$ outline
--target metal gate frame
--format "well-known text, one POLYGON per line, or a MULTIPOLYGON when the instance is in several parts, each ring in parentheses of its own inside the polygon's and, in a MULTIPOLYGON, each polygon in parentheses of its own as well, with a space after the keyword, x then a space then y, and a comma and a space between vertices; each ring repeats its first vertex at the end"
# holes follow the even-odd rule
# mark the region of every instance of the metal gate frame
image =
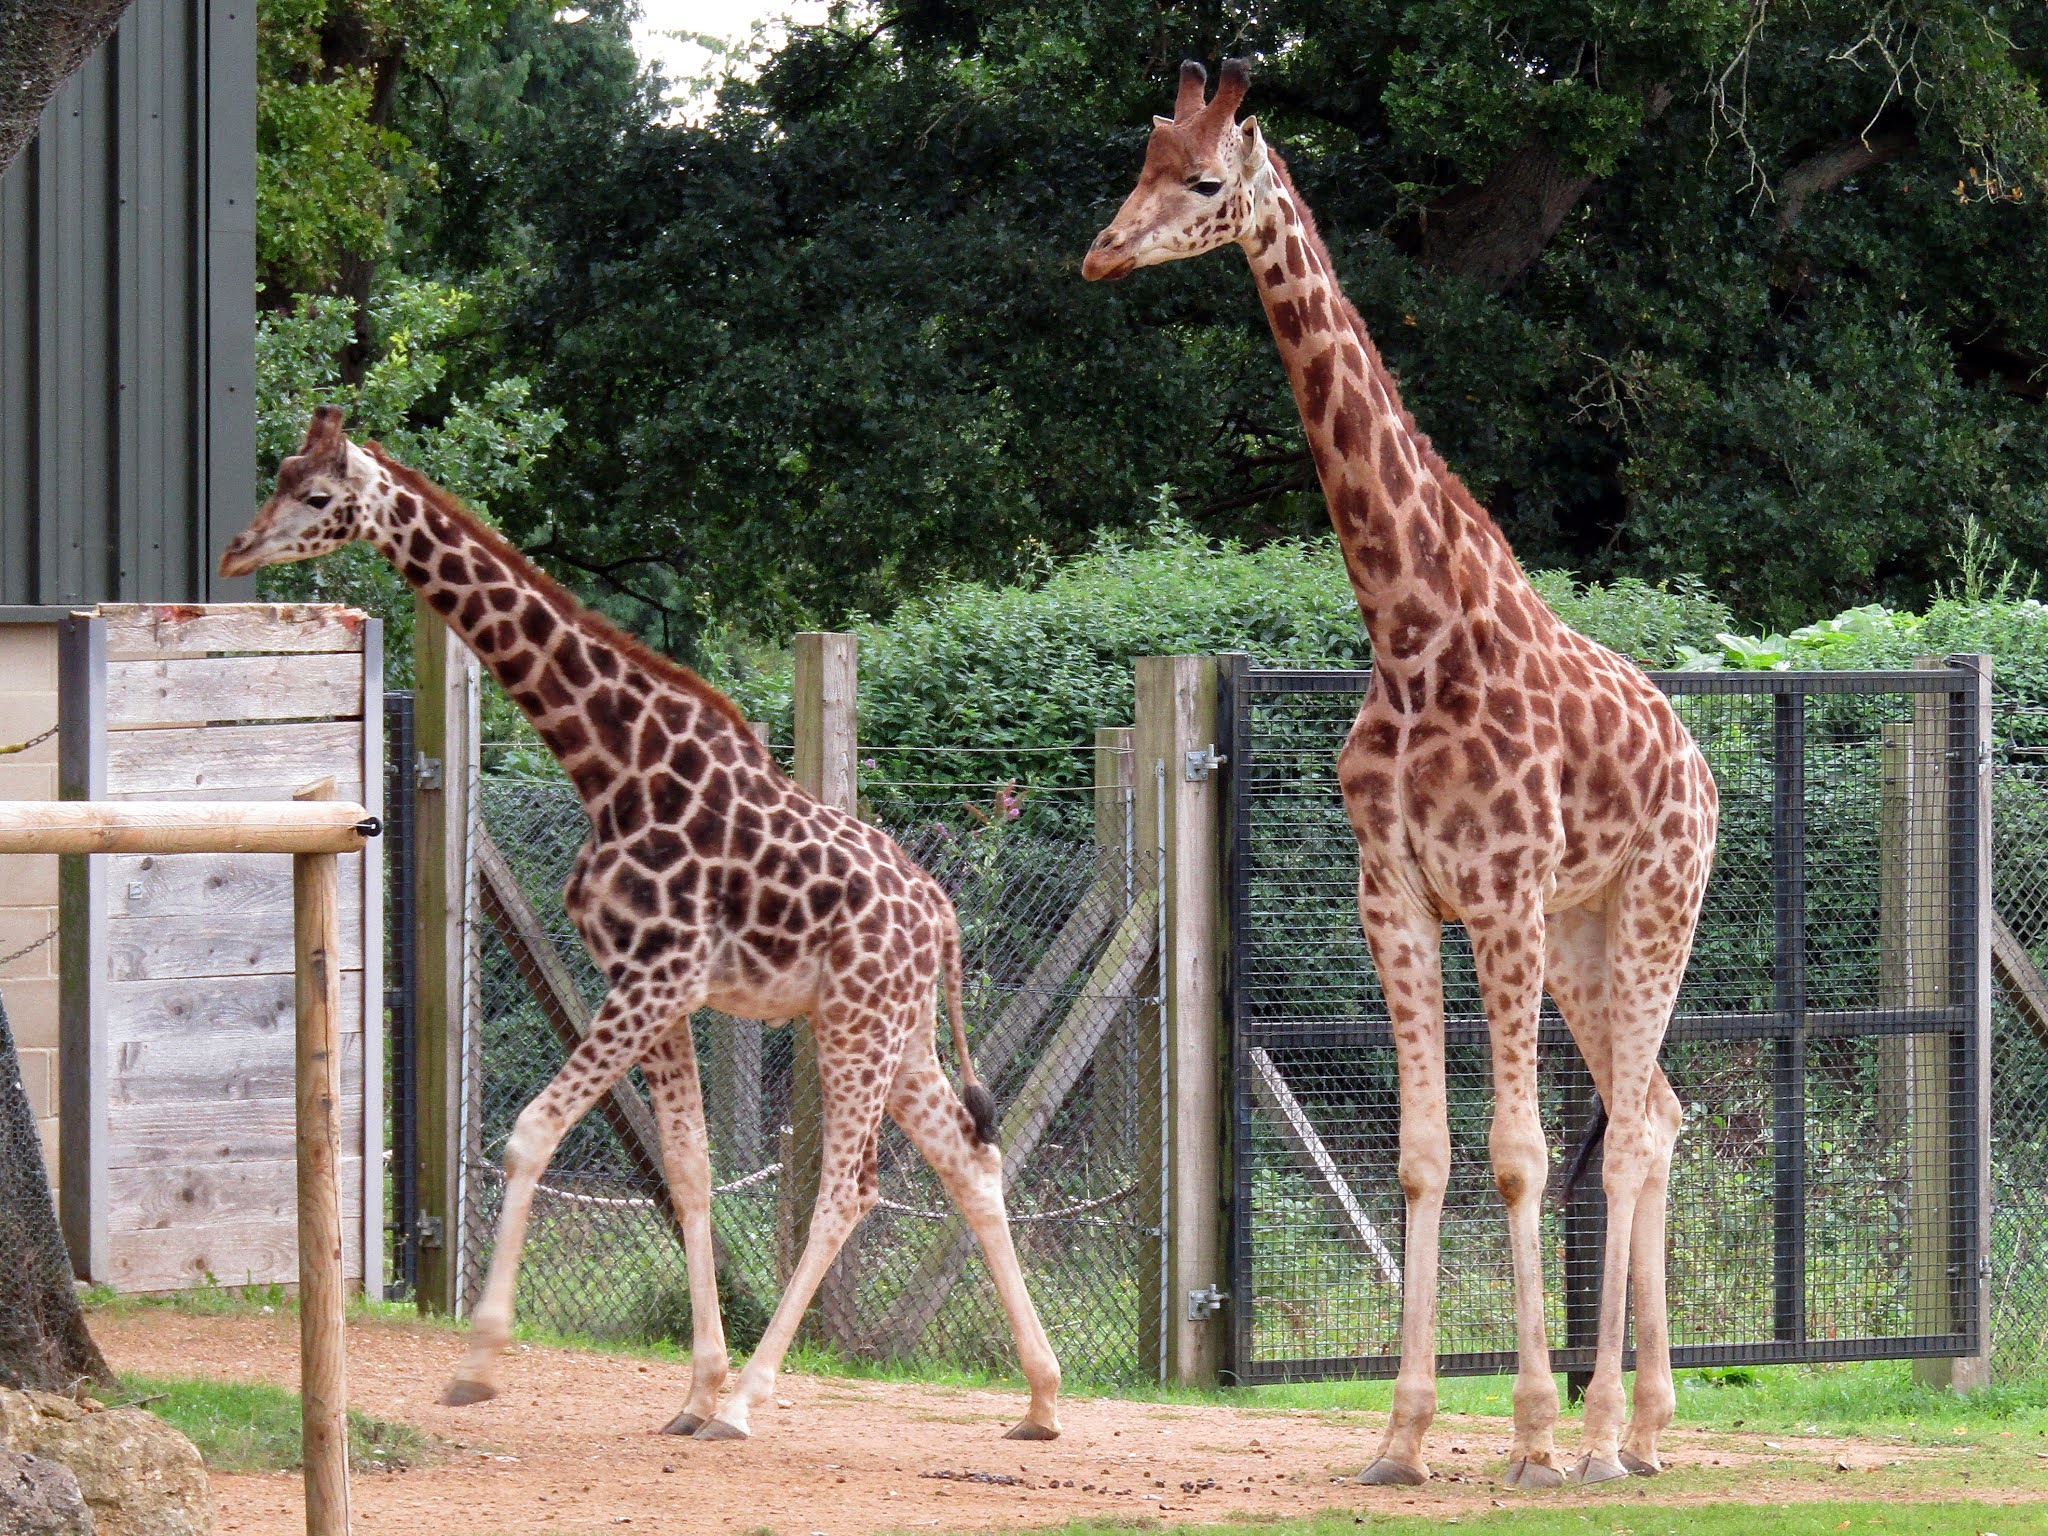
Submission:
MULTIPOLYGON (((1666 695, 1768 695, 1774 699, 1771 839, 1774 922, 1773 1006, 1763 1012, 1674 1014, 1667 1040, 1773 1042, 1773 1338, 1673 1346, 1675 1367, 1973 1356, 1984 1350, 1987 1250, 1989 969, 1989 680, 1985 657, 1951 657, 1944 669, 1885 672, 1694 672, 1649 674, 1666 695), (1808 1008, 1806 985, 1807 702, 1816 695, 1945 695, 1947 707, 1948 1002, 1940 1007, 1808 1008), (1815 1039, 1947 1034, 1950 1124, 1973 1130, 1951 1139, 1948 1176, 1955 1332, 1849 1339, 1812 1338, 1806 1325, 1806 1050, 1815 1039)), ((1254 1356, 1253 1207, 1248 1147, 1254 1104, 1250 1051, 1265 1038, 1390 1047, 1385 1022, 1326 1025, 1256 1017, 1245 980, 1254 920, 1249 907, 1256 738, 1246 726, 1256 699, 1289 693, 1366 693, 1369 670, 1258 669, 1246 655, 1221 658, 1218 720, 1226 775, 1225 877, 1230 935, 1224 1003, 1228 1043, 1227 1207, 1230 1311, 1225 1379, 1241 1384, 1322 1378, 1392 1376, 1399 1368, 1399 1354, 1259 1361, 1254 1356)), ((1598 1190, 1585 1190, 1565 1212, 1566 1251, 1591 1254, 1591 1283, 1566 1288, 1566 1341, 1551 1348, 1553 1369, 1582 1374, 1592 1368, 1605 1202, 1598 1190)), ((1494 1374, 1516 1368, 1513 1350, 1439 1353, 1442 1374, 1494 1374)), ((1569 1051, 1575 1076, 1586 1079, 1568 1031, 1546 997, 1539 1041, 1545 1052, 1569 1051)), ((1484 1042, 1483 1021, 1446 1019, 1446 1044, 1484 1042)))

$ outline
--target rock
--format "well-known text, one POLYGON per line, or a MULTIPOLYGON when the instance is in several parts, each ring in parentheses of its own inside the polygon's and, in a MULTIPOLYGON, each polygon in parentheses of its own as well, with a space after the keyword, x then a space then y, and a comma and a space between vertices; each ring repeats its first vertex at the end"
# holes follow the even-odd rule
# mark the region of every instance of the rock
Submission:
POLYGON ((94 1536, 95 1522, 73 1475, 60 1463, 22 1452, 0 1449, 0 1536, 94 1536))
POLYGON ((210 1487, 199 1452, 183 1434, 141 1408, 122 1407, 90 1412, 68 1398, 37 1392, 0 1391, 0 1445, 60 1463, 70 1470, 93 1516, 95 1536, 211 1536, 214 1513, 210 1487))

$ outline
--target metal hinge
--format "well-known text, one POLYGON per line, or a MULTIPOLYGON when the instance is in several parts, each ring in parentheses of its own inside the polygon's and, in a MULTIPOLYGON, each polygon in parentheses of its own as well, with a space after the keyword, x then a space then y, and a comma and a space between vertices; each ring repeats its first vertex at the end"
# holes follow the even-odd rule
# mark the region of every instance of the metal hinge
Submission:
POLYGON ((1188 1291, 1187 1296, 1187 1319, 1191 1321, 1202 1321, 1220 1314, 1229 1297, 1228 1293, 1213 1284, 1209 1287, 1188 1291))
POLYGON ((1198 782, 1208 780, 1215 770, 1227 764, 1227 757, 1217 753, 1212 742, 1207 747, 1188 750, 1185 755, 1184 776, 1187 781, 1198 782))
POLYGON ((1988 1281, 1992 1276, 1992 1262, 1989 1255, 1980 1255, 1977 1261, 1977 1278, 1988 1281))
POLYGON ((419 1246, 424 1249, 438 1249, 443 1246, 444 1236, 444 1225, 442 1217, 426 1214, 422 1214, 417 1217, 416 1232, 419 1246))
POLYGON ((422 752, 416 754, 415 769, 417 787, 422 790, 437 791, 443 789, 443 759, 428 756, 422 752))

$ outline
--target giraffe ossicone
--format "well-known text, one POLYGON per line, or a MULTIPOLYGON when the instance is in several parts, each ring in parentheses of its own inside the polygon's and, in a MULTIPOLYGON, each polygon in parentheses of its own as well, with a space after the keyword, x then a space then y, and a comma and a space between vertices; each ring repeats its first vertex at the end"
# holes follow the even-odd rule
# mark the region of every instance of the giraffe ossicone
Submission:
POLYGON ((692 1380, 685 1405, 668 1429, 709 1440, 745 1437, 751 1411, 767 1395, 804 1312, 841 1244, 878 1201, 877 1137, 886 1112, 920 1149, 978 1239, 1015 1336, 1031 1403, 1013 1438, 1057 1436, 1058 1363, 1027 1292, 1006 1216, 993 1101, 975 1078, 963 1030, 958 919, 947 893, 883 832, 815 799, 782 772, 728 699, 688 669, 655 654, 593 613, 441 489, 370 444, 349 441, 338 409, 320 408, 298 453, 282 463, 275 492, 221 557, 222 574, 237 575, 363 541, 375 546, 478 655, 571 777, 592 824, 566 887, 565 906, 610 987, 587 1036, 515 1123, 506 1147, 506 1183, 495 1248, 467 1352, 443 1401, 470 1404, 496 1395, 500 1354, 509 1338, 516 1271, 534 1188, 562 1137, 633 1065, 641 1066, 657 1116, 665 1176, 684 1239, 691 1294, 692 1380), (707 1005, 741 1018, 810 1020, 824 1116, 818 1195, 806 1243, 764 1334, 721 1403, 729 1369, 713 1263, 709 1150, 689 1016, 707 1005), (936 1055, 935 1004, 943 992, 963 1087, 957 1095, 936 1055))
POLYGON ((1397 1485, 1426 1479, 1422 1438, 1433 1416, 1439 1225, 1449 1165, 1441 962, 1442 923, 1462 921, 1469 935, 1492 1042, 1495 1107, 1489 1151, 1508 1217, 1519 1364, 1506 1486, 1531 1490, 1562 1482, 1553 1439, 1559 1399, 1548 1359, 1539 1224, 1549 1159, 1538 1114, 1536 1064, 1541 993, 1548 989, 1586 1059, 1609 1119, 1601 1174, 1609 1211, 1594 1377, 1585 1399, 1584 1453, 1571 1475, 1583 1482, 1658 1470, 1657 1441, 1675 1409, 1665 1291, 1665 1203, 1681 1108, 1657 1060, 1689 954, 1715 842, 1718 796, 1705 760, 1667 700, 1634 664, 1566 627, 1531 587, 1491 518, 1416 429, 1280 159, 1252 119, 1235 120, 1250 72, 1228 61, 1212 98, 1200 63, 1183 64, 1173 117, 1156 117, 1138 184, 1083 258, 1083 275, 1101 281, 1234 243, 1244 251, 1291 382, 1343 557, 1373 646, 1373 684, 1338 758, 1339 781, 1360 852, 1360 917, 1388 1006, 1401 1087, 1399 1176, 1406 1202, 1401 1361, 1387 1433, 1363 1480, 1397 1485), (1621 1364, 1632 1279, 1638 1364, 1632 1415, 1625 1424, 1621 1364))

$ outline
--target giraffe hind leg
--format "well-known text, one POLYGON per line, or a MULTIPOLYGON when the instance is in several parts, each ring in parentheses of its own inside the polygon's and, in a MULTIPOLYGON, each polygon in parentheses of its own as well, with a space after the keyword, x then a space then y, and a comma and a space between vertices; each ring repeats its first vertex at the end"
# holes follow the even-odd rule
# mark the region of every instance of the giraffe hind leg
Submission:
POLYGON ((690 1023, 685 1016, 641 1063, 657 1118, 664 1172, 674 1213, 683 1237, 691 1296, 692 1366, 690 1389, 683 1408, 664 1428, 666 1434, 693 1435, 714 1413, 731 1365, 721 1318, 711 1214, 711 1176, 705 1112, 690 1023))
POLYGON ((983 1140, 977 1115, 954 1094, 928 1037, 914 1041, 890 1093, 889 1112, 940 1178, 948 1196, 981 1245, 989 1272, 1007 1313, 1032 1399, 1025 1418, 1009 1432, 1009 1438, 1029 1440, 1057 1439, 1060 1430, 1056 1401, 1061 1378, 1059 1363, 1033 1305, 1013 1243, 1005 1208, 1001 1154, 991 1138, 983 1140))

